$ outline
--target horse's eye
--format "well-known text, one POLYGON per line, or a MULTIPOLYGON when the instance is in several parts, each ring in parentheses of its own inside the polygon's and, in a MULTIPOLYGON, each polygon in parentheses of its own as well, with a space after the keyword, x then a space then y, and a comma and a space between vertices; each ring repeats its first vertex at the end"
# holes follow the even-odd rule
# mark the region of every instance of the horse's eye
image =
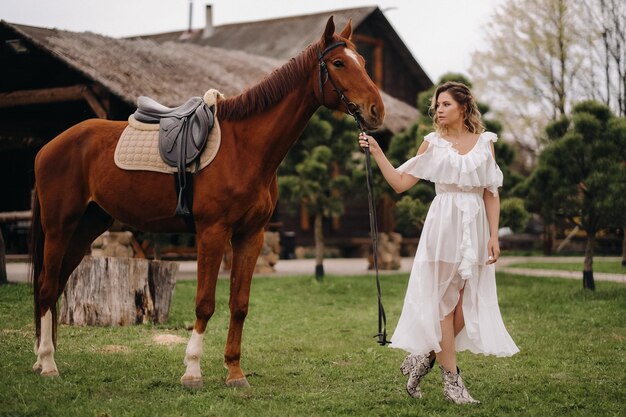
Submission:
POLYGON ((333 60, 333 65, 338 68, 343 67, 344 65, 342 61, 340 60, 335 60, 334 62, 333 60))

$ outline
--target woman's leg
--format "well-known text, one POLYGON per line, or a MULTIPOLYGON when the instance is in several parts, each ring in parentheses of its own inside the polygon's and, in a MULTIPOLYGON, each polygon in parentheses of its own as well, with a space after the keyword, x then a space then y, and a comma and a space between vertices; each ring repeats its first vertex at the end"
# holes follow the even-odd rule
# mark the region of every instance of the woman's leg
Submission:
POLYGON ((441 351, 436 354, 437 359, 440 365, 444 367, 445 369, 455 373, 457 368, 456 359, 454 325, 454 320, 455 312, 454 310, 446 316, 440 322, 442 336, 440 344, 441 351))
POLYGON ((441 351, 437 355, 437 359, 443 367, 453 373, 456 373, 457 367, 456 359, 455 340, 456 335, 464 328, 464 320, 462 306, 463 293, 464 289, 461 289, 459 293, 459 299, 453 311, 451 312, 440 322, 442 335, 442 339, 440 343, 441 351))
POLYGON ((459 299, 454 311, 454 332, 455 338, 459 334, 464 327, 464 318, 462 306, 462 302, 463 298, 464 288, 462 288, 459 293, 459 299))

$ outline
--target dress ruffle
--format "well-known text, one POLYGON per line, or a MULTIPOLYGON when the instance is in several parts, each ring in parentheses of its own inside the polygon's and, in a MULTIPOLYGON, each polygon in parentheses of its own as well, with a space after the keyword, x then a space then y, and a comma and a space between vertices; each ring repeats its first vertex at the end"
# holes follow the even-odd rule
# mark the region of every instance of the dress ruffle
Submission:
POLYGON ((407 173, 417 178, 427 180, 441 184, 452 184, 467 190, 478 187, 486 188, 495 195, 497 195, 497 189, 502 186, 503 175, 494 158, 489 143, 497 141, 497 136, 491 132, 485 132, 480 135, 474 147, 468 153, 460 155, 450 142, 444 139, 435 131, 423 138, 430 144, 425 152, 410 159, 395 170, 407 173))
POLYGON ((478 262, 478 257, 472 245, 471 234, 471 226, 479 212, 480 206, 475 196, 471 192, 466 195, 462 194, 455 198, 455 202, 458 208, 462 213, 462 236, 460 248, 461 256, 461 261, 458 268, 458 271, 462 279, 470 279, 474 273, 473 268, 478 262))

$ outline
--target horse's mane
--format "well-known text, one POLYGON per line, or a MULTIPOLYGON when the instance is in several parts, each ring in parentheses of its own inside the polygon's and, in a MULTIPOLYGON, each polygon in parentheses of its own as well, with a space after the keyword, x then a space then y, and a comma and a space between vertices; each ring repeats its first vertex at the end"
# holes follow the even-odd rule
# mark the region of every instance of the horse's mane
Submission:
POLYGON ((312 61, 317 60, 318 43, 310 45, 299 54, 280 67, 274 70, 259 83, 247 89, 242 93, 236 96, 221 100, 218 105, 218 119, 240 120, 250 114, 260 112, 275 104, 294 88, 310 70, 312 61))

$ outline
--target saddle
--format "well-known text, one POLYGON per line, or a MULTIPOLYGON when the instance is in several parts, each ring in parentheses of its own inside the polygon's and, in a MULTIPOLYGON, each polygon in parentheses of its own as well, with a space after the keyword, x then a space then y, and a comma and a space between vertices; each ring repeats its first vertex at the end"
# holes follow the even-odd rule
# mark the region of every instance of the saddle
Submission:
POLYGON ((175 214, 188 218, 192 218, 191 205, 191 196, 186 183, 191 178, 186 175, 186 167, 195 162, 198 168, 200 156, 207 142, 208 136, 214 124, 214 116, 212 110, 202 97, 193 97, 179 107, 172 108, 164 106, 153 99, 145 96, 140 96, 137 101, 137 109, 133 115, 136 120, 144 123, 159 124, 159 153, 164 162, 169 166, 177 168, 177 181, 175 185, 178 196, 178 201, 175 214))

